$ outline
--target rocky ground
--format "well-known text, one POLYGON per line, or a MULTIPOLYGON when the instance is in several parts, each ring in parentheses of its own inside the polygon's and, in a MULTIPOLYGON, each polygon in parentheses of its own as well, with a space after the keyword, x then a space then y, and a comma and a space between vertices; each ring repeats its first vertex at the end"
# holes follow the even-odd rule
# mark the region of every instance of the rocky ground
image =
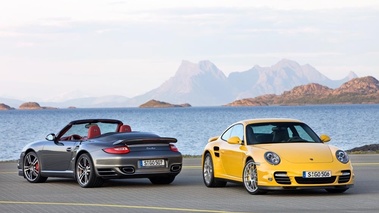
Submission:
POLYGON ((366 145, 359 147, 354 148, 349 150, 345 150, 349 153, 355 153, 353 154, 358 153, 379 153, 379 144, 369 144, 371 145, 366 145))

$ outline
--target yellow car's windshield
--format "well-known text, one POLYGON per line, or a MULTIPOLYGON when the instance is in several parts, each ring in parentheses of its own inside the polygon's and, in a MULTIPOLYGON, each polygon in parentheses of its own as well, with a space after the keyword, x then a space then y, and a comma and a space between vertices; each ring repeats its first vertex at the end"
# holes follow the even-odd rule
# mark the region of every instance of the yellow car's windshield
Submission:
POLYGON ((267 123, 251 124, 246 126, 246 131, 247 143, 250 144, 270 143, 287 142, 289 143, 294 142, 321 142, 320 138, 317 135, 310 127, 303 123, 289 122, 274 122, 272 123, 267 123))

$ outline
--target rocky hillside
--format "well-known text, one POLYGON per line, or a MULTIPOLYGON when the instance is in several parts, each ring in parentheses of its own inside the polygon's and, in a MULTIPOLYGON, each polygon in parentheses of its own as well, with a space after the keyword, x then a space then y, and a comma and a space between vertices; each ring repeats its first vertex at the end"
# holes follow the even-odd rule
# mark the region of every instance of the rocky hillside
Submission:
POLYGON ((0 110, 10 110, 15 109, 3 103, 0 103, 0 110))
POLYGON ((42 109, 42 108, 38 103, 34 102, 28 102, 21 104, 19 107, 19 109, 28 109, 26 110, 33 109, 42 109))
POLYGON ((250 98, 237 100, 226 105, 229 106, 256 106, 279 105, 295 105, 318 104, 356 104, 379 103, 379 81, 371 76, 366 76, 368 77, 356 78, 351 80, 343 84, 338 88, 334 89, 315 83, 295 87, 291 90, 285 92, 280 95, 276 95, 274 94, 259 96, 255 98, 250 98))
POLYGON ((155 100, 151 100, 139 106, 141 108, 162 108, 179 107, 190 107, 191 105, 187 103, 185 104, 175 105, 177 104, 172 104, 165 102, 155 100))
POLYGON ((22 104, 19 107, 20 110, 32 110, 47 109, 57 109, 54 107, 41 107, 39 103, 35 102, 26 102, 22 104))
POLYGON ((366 145, 358 147, 348 150, 345 150, 349 153, 357 154, 362 153, 379 153, 379 144, 368 144, 370 145, 366 145))
POLYGON ((133 105, 143 103, 150 99, 162 100, 173 103, 190 103, 195 106, 208 106, 221 105, 239 99, 256 97, 260 95, 269 94, 274 94, 278 95, 297 86, 313 83, 322 84, 330 88, 337 88, 342 84, 356 77, 355 73, 351 72, 344 78, 340 80, 331 80, 322 74, 309 64, 303 65, 291 60, 284 59, 273 65, 268 67, 263 67, 256 65, 251 69, 244 71, 230 73, 228 77, 214 64, 209 61, 201 61, 197 63, 193 63, 188 61, 183 61, 173 77, 172 77, 157 88, 147 93, 133 98, 128 101, 128 105, 133 105))

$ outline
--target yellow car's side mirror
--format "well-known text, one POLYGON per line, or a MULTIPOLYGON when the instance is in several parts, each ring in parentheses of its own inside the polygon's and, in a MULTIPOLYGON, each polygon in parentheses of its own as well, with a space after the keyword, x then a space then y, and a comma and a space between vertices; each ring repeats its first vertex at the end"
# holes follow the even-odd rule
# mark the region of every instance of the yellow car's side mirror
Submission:
POLYGON ((217 140, 219 136, 217 136, 209 138, 208 142, 212 142, 217 140))
POLYGON ((230 138, 226 141, 230 144, 241 144, 241 140, 238 136, 234 136, 230 138))
POLYGON ((325 143, 330 141, 332 139, 327 135, 324 134, 320 135, 320 137, 321 141, 325 143))

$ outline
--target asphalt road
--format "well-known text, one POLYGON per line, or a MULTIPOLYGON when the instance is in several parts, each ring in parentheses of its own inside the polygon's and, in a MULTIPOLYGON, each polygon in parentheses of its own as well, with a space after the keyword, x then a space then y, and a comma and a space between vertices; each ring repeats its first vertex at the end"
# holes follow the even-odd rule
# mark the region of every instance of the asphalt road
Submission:
POLYGON ((172 184, 164 186, 158 185, 152 185, 148 179, 142 179, 112 180, 105 183, 103 187, 84 189, 80 187, 74 180, 66 179, 49 178, 46 183, 36 184, 29 183, 17 174, 16 162, 0 163, 0 213, 22 212, 35 213, 48 212, 61 213, 79 212, 83 213, 102 212, 212 212, 250 212, 254 213, 271 212, 293 213, 298 212, 330 212, 334 213, 343 212, 379 212, 379 155, 351 155, 356 177, 355 187, 342 194, 328 194, 324 190, 286 191, 279 191, 271 192, 265 195, 251 195, 247 193, 242 185, 232 183, 222 188, 208 188, 204 186, 201 173, 201 158, 185 158, 183 170, 172 184))

